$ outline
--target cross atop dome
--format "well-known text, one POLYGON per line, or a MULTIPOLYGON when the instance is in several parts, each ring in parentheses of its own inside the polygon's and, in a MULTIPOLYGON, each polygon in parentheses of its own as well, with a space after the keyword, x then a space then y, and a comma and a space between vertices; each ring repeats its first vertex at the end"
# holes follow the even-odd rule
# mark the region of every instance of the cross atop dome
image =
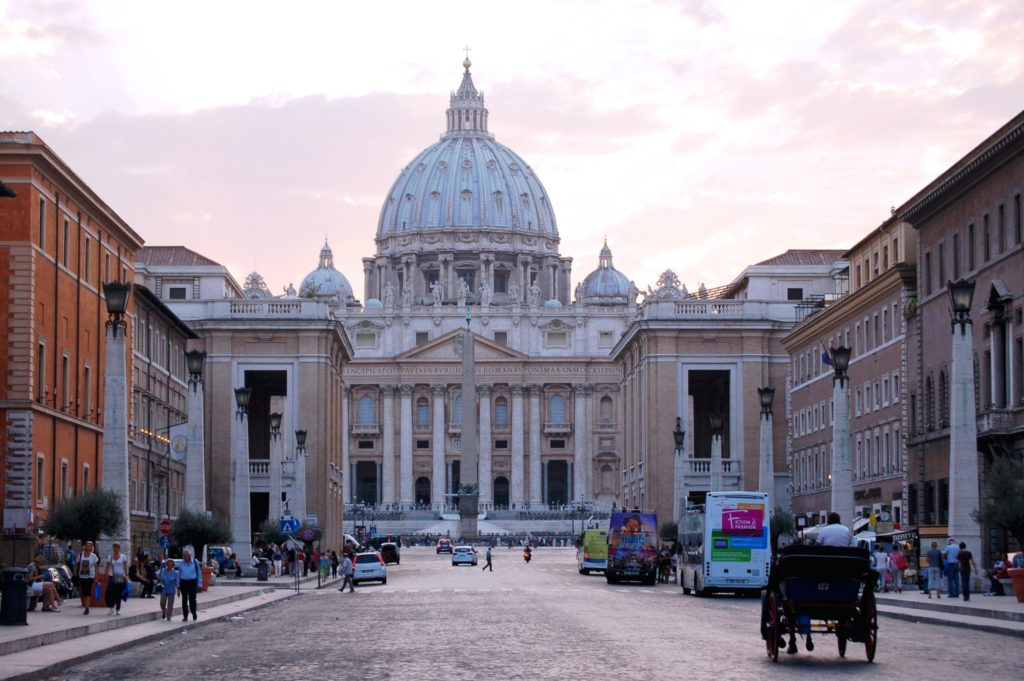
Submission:
POLYGON ((450 106, 447 112, 447 136, 483 135, 490 136, 487 132, 487 122, 488 112, 484 105, 484 98, 483 93, 478 91, 474 85, 470 71, 472 63, 468 57, 469 47, 465 48, 466 56, 462 64, 465 70, 458 90, 452 93, 450 99, 450 106))
POLYGON ((325 242, 320 252, 319 259, 319 269, 328 269, 334 267, 333 260, 333 254, 325 237, 325 242))
POLYGON ((612 253, 607 243, 607 239, 605 238, 603 247, 600 252, 599 257, 599 268, 604 269, 613 268, 612 259, 612 253))

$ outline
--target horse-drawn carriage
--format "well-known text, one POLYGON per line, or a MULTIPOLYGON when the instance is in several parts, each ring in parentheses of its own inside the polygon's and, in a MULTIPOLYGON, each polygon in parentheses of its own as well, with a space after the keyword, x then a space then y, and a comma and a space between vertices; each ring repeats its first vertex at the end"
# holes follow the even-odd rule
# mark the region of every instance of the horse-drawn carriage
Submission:
POLYGON ((767 589, 762 593, 762 611, 761 632, 769 655, 774 661, 778 660, 780 647, 786 646, 789 654, 797 652, 796 635, 804 635, 806 650, 814 649, 813 634, 832 634, 837 637, 839 656, 845 656, 848 641, 864 643, 868 662, 874 661, 877 641, 877 615, 874 589, 878 574, 872 569, 870 555, 866 549, 810 545, 792 545, 781 550, 767 589))

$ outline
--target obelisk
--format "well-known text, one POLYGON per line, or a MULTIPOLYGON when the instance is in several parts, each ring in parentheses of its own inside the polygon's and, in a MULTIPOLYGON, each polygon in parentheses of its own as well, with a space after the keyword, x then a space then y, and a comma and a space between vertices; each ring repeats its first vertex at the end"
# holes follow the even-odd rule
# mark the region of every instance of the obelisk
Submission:
POLYGON ((479 449, 477 425, 477 393, 475 375, 475 358, 474 337, 470 327, 471 317, 469 304, 467 301, 466 312, 466 328, 462 336, 462 418, 460 466, 459 513, 459 536, 463 541, 475 539, 478 533, 477 526, 479 499, 478 453, 479 449))

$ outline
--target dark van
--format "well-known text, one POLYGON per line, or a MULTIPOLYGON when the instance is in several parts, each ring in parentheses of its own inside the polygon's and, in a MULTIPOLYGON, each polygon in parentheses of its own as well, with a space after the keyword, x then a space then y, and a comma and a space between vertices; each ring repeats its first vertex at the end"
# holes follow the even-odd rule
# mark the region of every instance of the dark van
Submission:
POLYGON ((380 555, 382 559, 386 564, 389 563, 400 564, 400 550, 397 544, 392 542, 386 542, 381 544, 380 549, 380 555))

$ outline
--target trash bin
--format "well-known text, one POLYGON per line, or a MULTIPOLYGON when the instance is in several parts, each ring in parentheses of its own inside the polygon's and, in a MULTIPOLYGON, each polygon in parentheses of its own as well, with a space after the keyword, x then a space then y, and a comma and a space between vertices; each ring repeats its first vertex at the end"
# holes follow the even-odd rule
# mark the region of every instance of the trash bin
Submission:
POLYGON ((27 589, 27 571, 21 568, 14 567, 0 571, 0 619, 1 625, 27 625, 27 608, 28 604, 27 589))
POLYGON ((270 568, 269 559, 261 557, 257 567, 257 581, 262 582, 269 581, 269 572, 270 568))

